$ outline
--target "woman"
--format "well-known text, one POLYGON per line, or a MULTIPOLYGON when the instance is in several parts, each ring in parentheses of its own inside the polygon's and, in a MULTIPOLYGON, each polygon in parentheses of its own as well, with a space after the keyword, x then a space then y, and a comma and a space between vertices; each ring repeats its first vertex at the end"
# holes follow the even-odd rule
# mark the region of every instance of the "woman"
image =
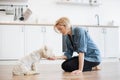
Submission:
POLYGON ((91 71, 93 67, 96 67, 97 69, 97 65, 99 65, 101 61, 100 52, 96 45, 92 40, 88 33, 85 29, 81 28, 78 26, 72 26, 70 23, 69 19, 65 17, 61 17, 63 18, 58 19, 55 24, 54 29, 57 30, 65 36, 66 43, 67 47, 67 49, 64 54, 64 55, 56 58, 61 59, 65 59, 67 60, 63 62, 62 65, 63 70, 68 72, 72 72, 74 74, 78 74, 84 71, 91 71), (78 56, 74 57, 72 57, 73 53, 73 52, 77 52, 78 54, 78 56))

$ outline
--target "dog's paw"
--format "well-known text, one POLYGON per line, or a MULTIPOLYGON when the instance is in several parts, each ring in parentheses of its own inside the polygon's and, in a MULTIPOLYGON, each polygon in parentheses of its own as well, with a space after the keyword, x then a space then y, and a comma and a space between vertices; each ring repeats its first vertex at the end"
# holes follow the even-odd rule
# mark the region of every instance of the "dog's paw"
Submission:
POLYGON ((24 74, 27 75, 37 75, 41 73, 34 71, 30 71, 24 74))
POLYGON ((12 72, 13 76, 24 76, 24 74, 22 73, 14 73, 13 71, 13 74, 12 72))

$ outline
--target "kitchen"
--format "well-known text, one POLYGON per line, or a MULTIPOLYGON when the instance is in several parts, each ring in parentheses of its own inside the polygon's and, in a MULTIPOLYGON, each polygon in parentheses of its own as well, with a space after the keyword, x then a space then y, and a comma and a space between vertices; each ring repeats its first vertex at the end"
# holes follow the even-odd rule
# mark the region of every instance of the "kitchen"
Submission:
MULTIPOLYGON (((46 44, 52 47, 53 48, 53 52, 58 54, 54 54, 56 55, 62 55, 65 48, 64 43, 64 39, 63 39, 61 34, 56 33, 53 28, 53 26, 56 20, 61 17, 65 16, 70 18, 71 22, 75 25, 79 25, 82 27, 86 28, 100 49, 102 54, 103 62, 119 62, 120 55, 119 46, 120 45, 119 41, 120 35, 119 37, 120 15, 119 17, 120 12, 118 10, 120 1, 118 0, 91 0, 94 2, 90 2, 90 0, 51 0, 50 1, 46 0, 39 2, 41 1, 25 0, 11 0, 10 2, 7 0, 0 0, 0 11, 0 38, 1 36, 0 45, 0 64, 4 64, 4 65, 12 63, 13 64, 12 62, 16 61, 20 58, 39 48, 41 46, 46 44), (28 11, 28 15, 26 12, 28 11)), ((59 61, 53 61, 47 62, 49 61, 44 61, 40 63, 52 63, 59 64, 59 61)))

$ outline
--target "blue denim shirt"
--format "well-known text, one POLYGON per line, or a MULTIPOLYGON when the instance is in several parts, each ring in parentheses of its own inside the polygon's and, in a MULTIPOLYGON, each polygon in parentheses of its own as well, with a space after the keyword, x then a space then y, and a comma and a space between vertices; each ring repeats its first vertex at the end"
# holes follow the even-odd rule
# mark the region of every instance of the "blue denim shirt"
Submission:
POLYGON ((65 35, 66 45, 67 45, 67 49, 64 54, 66 56, 67 56, 68 59, 72 57, 74 51, 75 52, 80 53, 80 52, 84 53, 84 59, 88 61, 95 62, 101 62, 100 52, 96 45, 91 38, 87 31, 83 28, 73 26, 71 27, 72 31, 72 38, 73 46, 72 46, 69 38, 68 35, 65 35), (73 47, 74 45, 74 49, 73 47))

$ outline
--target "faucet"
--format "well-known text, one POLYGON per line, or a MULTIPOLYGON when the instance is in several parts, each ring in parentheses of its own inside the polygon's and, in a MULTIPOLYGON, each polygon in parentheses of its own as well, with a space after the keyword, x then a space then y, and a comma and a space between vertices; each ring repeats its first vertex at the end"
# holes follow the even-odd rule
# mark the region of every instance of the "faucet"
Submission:
POLYGON ((99 26, 100 25, 99 20, 99 15, 97 13, 95 16, 97 20, 97 25, 99 26))

